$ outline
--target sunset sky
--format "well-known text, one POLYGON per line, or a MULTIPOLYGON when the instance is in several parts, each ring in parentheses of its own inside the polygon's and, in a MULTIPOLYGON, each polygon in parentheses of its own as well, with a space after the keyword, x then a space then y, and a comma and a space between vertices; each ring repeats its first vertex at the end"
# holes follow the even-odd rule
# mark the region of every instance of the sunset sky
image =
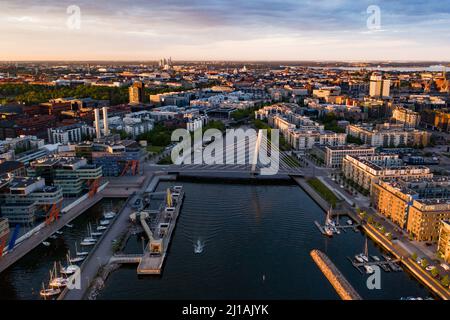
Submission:
POLYGON ((213 0, 204 1, 152 0, 0 0, 0 60, 155 60, 165 56, 180 60, 450 60, 450 2, 437 0, 410 0, 406 1, 322 0, 231 0, 227 1, 213 0), (368 29, 366 22, 369 16, 366 11, 369 5, 378 5, 381 11, 381 25, 379 30, 368 29), (77 5, 81 10, 81 29, 69 29, 66 23, 69 15, 66 11, 69 5, 77 5))

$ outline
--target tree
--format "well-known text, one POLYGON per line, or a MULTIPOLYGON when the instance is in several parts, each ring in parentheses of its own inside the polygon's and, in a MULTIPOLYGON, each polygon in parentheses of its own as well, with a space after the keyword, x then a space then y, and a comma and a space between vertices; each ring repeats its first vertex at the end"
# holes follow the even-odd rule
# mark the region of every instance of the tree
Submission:
POLYGON ((414 252, 411 256, 412 259, 416 261, 418 257, 417 254, 417 253, 414 252))
POLYGON ((450 283, 449 277, 450 276, 446 275, 442 278, 441 283, 444 287, 449 287, 450 283))
POLYGON ((437 277, 439 274, 439 272, 437 268, 433 268, 431 271, 431 273, 433 277, 437 277))
POLYGON ((426 268, 429 264, 427 260, 428 259, 423 258, 425 259, 422 259, 421 264, 422 268, 426 268))

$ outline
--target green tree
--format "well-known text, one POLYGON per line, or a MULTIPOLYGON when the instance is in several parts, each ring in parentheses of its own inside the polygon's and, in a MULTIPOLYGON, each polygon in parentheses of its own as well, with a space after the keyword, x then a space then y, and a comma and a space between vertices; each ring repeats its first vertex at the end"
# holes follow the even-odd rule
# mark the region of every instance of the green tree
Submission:
POLYGON ((418 254, 414 252, 411 256, 411 258, 415 261, 416 261, 418 257, 417 255, 418 254))
POLYGON ((428 259, 423 258, 425 259, 422 259, 421 264, 422 268, 426 268, 429 264, 427 260, 428 259))
POLYGON ((442 278, 441 283, 444 287, 449 287, 450 283, 449 277, 450 276, 446 275, 442 278))

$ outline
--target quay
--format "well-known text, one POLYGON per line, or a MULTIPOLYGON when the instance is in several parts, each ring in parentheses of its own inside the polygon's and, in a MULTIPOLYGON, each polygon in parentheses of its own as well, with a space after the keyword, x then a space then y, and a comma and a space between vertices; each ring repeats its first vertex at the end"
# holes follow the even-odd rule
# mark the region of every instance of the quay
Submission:
MULTIPOLYGON (((87 194, 79 198, 62 209, 58 219, 49 225, 47 225, 43 222, 32 230, 17 240, 15 247, 10 252, 4 253, 3 257, 0 257, 0 273, 4 271, 39 245, 49 237, 86 211, 104 198, 115 197, 105 186, 108 186, 108 182, 104 182, 99 188, 97 193, 92 198, 87 194)), ((127 197, 126 193, 122 192, 121 197, 127 197)))
MULTIPOLYGON (((138 263, 137 272, 138 275, 160 275, 166 258, 172 237, 181 208, 184 196, 184 191, 179 187, 173 187, 176 189, 169 189, 167 193, 167 205, 159 211, 145 210, 131 214, 130 219, 135 222, 139 221, 148 237, 149 241, 142 255, 115 255, 110 258, 110 263, 138 263), (151 214, 156 214, 155 219, 157 222, 149 226, 146 220, 150 217, 151 214)), ((149 196, 166 194, 159 192, 149 193, 149 196)))
POLYGON ((342 300, 362 300, 361 296, 357 292, 343 275, 340 271, 332 262, 325 253, 315 249, 310 252, 311 257, 325 276, 329 281, 336 291, 342 300))

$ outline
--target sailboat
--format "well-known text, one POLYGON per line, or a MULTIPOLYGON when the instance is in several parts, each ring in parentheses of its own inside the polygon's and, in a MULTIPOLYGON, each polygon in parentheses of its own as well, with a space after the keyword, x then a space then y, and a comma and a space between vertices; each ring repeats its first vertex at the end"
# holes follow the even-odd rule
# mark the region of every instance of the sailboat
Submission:
POLYGON ((75 241, 75 251, 77 256, 86 256, 90 253, 87 251, 78 251, 77 247, 77 243, 75 241))
POLYGON ((80 244, 83 246, 90 246, 94 245, 97 241, 98 240, 94 238, 91 233, 90 227, 89 226, 87 227, 88 235, 83 240, 80 244))
POLYGON ((365 262, 368 262, 369 261, 368 254, 368 242, 367 237, 365 243, 364 253, 361 253, 360 256, 365 262))
POLYGON ((44 283, 42 283, 42 288, 40 291, 40 296, 44 298, 44 299, 53 297, 61 293, 61 290, 58 288, 45 288, 44 283))
POLYGON ((83 261, 86 257, 87 256, 77 256, 73 258, 71 257, 70 252, 69 250, 67 254, 69 258, 69 260, 71 264, 83 261))
POLYGON ((103 233, 98 231, 94 232, 92 232, 92 228, 90 222, 89 224, 89 232, 92 238, 93 237, 98 237, 102 235, 103 233))
POLYGON ((50 275, 50 280, 49 287, 54 288, 61 288, 66 287, 68 283, 68 279, 62 276, 58 277, 56 265, 56 263, 55 261, 53 272, 51 270, 50 275))
POLYGON ((70 263, 70 259, 69 256, 66 256, 67 260, 67 267, 64 267, 60 266, 60 273, 67 275, 70 275, 75 273, 79 268, 79 267, 70 263))

